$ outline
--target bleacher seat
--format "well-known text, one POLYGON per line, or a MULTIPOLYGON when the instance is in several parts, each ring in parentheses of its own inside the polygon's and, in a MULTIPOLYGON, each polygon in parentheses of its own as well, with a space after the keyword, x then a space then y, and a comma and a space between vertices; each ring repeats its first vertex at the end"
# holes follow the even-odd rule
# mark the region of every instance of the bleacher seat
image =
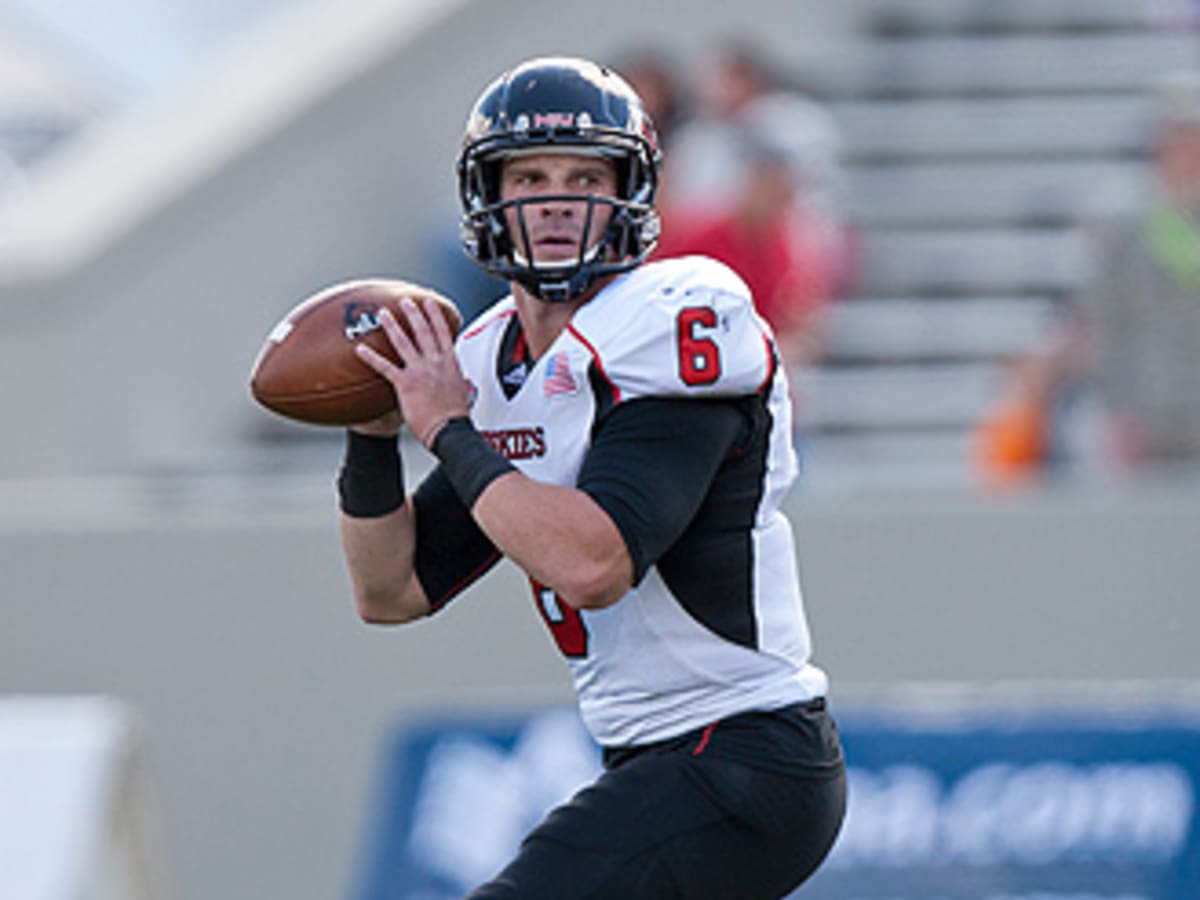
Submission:
POLYGON ((881 364, 868 367, 824 367, 796 374, 794 380, 802 429, 813 430, 882 429, 911 430, 966 427, 975 422, 994 395, 999 369, 998 364, 983 362, 929 363, 925 364, 881 364))
POLYGON ((946 96, 1121 91, 1142 90, 1164 71, 1196 65, 1196 40, 1193 34, 1171 31, 1148 31, 1118 34, 959 36, 908 37, 877 41, 856 78, 851 75, 855 93, 865 96, 946 96))
POLYGON ((800 465, 803 473, 802 489, 815 484, 827 489, 880 488, 895 488, 900 485, 915 485, 937 487, 970 485, 971 478, 970 459, 971 435, 960 427, 916 430, 858 430, 823 434, 818 441, 801 436, 799 446, 800 465))
POLYGON ((1019 159, 926 162, 923 158, 917 163, 855 166, 844 203, 848 216, 862 227, 893 229, 902 226, 927 227, 1066 226, 1093 218, 1128 212, 1136 208, 1144 195, 1145 167, 1137 160, 1105 159, 1030 161, 1019 159))
POLYGON ((890 101, 845 101, 831 105, 831 110, 845 137, 848 151, 856 161, 921 158, 926 161, 942 158, 1013 156, 1018 159, 1070 155, 1087 157, 1140 154, 1147 146, 1148 103, 1139 93, 1076 97, 956 98, 919 99, 901 103, 890 101))
POLYGON ((1060 295, 1078 287, 1087 272, 1087 250, 1081 235, 1069 228, 997 228, 962 230, 961 229, 877 230, 864 237, 862 282, 864 292, 918 295, 925 293, 978 295, 999 292, 1036 292, 1060 295))
POLYGON ((868 360, 876 362, 919 360, 1003 359, 1026 351, 1046 333, 1054 314, 1051 303, 1036 295, 976 299, 966 302, 956 299, 864 298, 831 307, 828 325, 826 364, 868 360))
POLYGON ((1135 0, 983 0, 922 0, 918 3, 901 0, 860 0, 867 21, 872 29, 886 33, 904 32, 933 33, 945 32, 1072 31, 1136 29, 1146 25, 1149 8, 1146 3, 1135 0))

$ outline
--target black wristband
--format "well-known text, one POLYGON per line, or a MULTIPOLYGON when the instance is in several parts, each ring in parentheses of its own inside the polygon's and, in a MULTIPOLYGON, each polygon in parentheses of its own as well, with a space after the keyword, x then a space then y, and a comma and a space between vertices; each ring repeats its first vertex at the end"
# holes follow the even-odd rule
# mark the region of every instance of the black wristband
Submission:
POLYGON ((347 441, 344 461, 337 480, 337 486, 341 510, 347 515, 356 518, 371 518, 383 516, 401 507, 405 500, 402 466, 397 436, 371 436, 347 429, 347 441))
POLYGON ((472 508, 486 487, 495 479, 516 470, 510 462, 498 453, 474 427, 467 417, 456 417, 446 422, 436 434, 431 450, 440 461, 449 481, 468 509, 472 508))

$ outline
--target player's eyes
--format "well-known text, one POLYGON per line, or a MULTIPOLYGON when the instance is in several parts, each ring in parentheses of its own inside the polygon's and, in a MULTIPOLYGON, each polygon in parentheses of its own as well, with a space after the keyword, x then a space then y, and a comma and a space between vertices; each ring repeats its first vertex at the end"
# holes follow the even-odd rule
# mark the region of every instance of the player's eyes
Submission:
MULTIPOLYGON (((531 172, 529 173, 513 172, 506 176, 505 182, 509 189, 525 191, 538 190, 544 189, 551 179, 543 174, 531 172)), ((594 193, 605 188, 607 183, 604 174, 599 172, 571 175, 566 183, 571 190, 587 193, 594 193)))

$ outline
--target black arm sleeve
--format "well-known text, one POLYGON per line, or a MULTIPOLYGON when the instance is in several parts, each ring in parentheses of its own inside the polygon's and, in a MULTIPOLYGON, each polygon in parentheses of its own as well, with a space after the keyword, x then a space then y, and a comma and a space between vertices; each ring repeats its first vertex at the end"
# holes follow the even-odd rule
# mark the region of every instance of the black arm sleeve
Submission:
POLYGON ((643 398, 619 405, 603 418, 581 468, 577 486, 591 496, 614 521, 624 540, 634 563, 634 584, 639 583, 647 571, 684 531, 700 507, 720 466, 750 425, 737 400, 710 400, 643 398))
POLYGON ((421 484, 413 496, 416 530, 415 568, 417 576, 435 612, 442 608, 450 599, 488 571, 500 559, 500 552, 481 530, 456 492, 439 465, 421 484))

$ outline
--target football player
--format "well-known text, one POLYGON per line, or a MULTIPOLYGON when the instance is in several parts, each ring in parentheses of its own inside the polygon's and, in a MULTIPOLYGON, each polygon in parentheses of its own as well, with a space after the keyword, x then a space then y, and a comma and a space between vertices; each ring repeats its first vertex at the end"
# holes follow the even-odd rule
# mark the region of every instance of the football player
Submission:
POLYGON ((406 425, 440 463, 406 500, 397 439, 399 415, 351 429, 339 484, 343 544, 360 615, 371 623, 399 623, 431 615, 506 555, 529 575, 532 599, 571 668, 583 721, 603 749, 605 774, 548 816, 526 839, 512 864, 469 896, 477 900, 599 898, 779 898, 809 877, 830 850, 845 811, 844 767, 836 729, 825 704, 826 675, 812 664, 790 526, 778 507, 795 474, 788 390, 770 329, 755 313, 747 288, 731 270, 703 256, 644 263, 659 234, 654 204, 659 157, 655 133, 636 94, 612 71, 583 59, 543 58, 521 64, 488 85, 471 111, 457 167, 465 251, 482 267, 511 281, 511 291, 454 338, 434 308, 410 304, 411 340, 386 313, 383 322, 403 367, 360 345, 361 358, 393 383, 406 425))

